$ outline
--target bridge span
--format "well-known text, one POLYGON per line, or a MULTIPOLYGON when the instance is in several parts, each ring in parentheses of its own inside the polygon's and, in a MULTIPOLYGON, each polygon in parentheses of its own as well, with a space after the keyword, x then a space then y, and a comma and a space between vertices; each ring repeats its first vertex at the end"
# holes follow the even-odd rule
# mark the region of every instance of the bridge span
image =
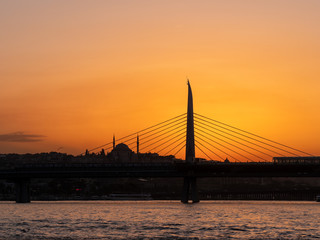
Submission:
POLYGON ((182 163, 131 163, 90 164, 51 164, 29 165, 23 166, 8 170, 0 170, 0 179, 12 179, 53 178, 136 178, 140 177, 165 178, 193 177, 200 178, 229 177, 255 177, 259 178, 264 177, 320 177, 320 164, 302 164, 298 163, 294 164, 260 163, 194 163, 190 164, 182 163))
MULTIPOLYGON (((16 188, 16 203, 23 203, 30 202, 30 179, 57 178, 148 178, 187 178, 191 179, 206 178, 219 178, 223 177, 228 178, 248 178, 253 177, 257 178, 280 177, 320 177, 320 163, 313 164, 289 163, 284 164, 272 163, 191 163, 189 164, 180 162, 174 163, 131 163, 84 164, 31 164, 10 169, 0 171, 0 179, 6 179, 15 182, 16 188)), ((182 198, 184 193, 182 190, 182 198)))
MULTIPOLYGON (((119 139, 120 144, 116 145, 114 136, 113 141, 89 150, 77 157, 69 156, 58 156, 61 160, 52 163, 51 155, 46 156, 32 156, 29 162, 0 170, 0 179, 10 179, 15 182, 17 202, 30 202, 29 185, 30 179, 37 178, 132 178, 140 177, 163 178, 183 178, 184 182, 180 201, 187 204, 190 198, 194 204, 198 202, 197 178, 237 177, 320 177, 320 158, 308 153, 218 121, 193 112, 193 99, 191 87, 188 80, 188 101, 187 112, 165 121, 119 139), (175 158, 183 148, 185 151, 184 161, 175 158), (43 164, 33 164, 38 157, 43 164), (136 144, 136 153, 130 148, 136 144), (98 156, 94 151, 101 150, 98 156), (99 163, 92 163, 99 158, 99 163)), ((5 157, 6 162, 11 162, 5 157)))

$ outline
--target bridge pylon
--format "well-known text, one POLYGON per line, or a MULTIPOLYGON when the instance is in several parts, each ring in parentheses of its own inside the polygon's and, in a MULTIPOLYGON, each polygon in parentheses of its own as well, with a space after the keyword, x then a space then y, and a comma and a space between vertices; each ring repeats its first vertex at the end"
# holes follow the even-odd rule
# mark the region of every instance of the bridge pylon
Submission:
MULTIPOLYGON (((193 107, 193 99, 192 92, 189 80, 188 81, 188 98, 187 119, 187 123, 186 146, 186 151, 185 160, 187 165, 191 165, 195 164, 195 149, 194 130, 193 107)), ((189 171, 186 177, 184 177, 183 189, 181 201, 183 203, 188 203, 189 199, 190 196, 192 201, 194 203, 200 202, 199 201, 199 200, 197 188, 196 179, 193 175, 193 170, 189 171)))

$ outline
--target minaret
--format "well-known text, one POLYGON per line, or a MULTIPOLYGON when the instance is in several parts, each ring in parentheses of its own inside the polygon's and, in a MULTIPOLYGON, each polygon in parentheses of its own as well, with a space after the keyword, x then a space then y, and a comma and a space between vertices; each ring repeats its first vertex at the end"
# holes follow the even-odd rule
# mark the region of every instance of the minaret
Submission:
POLYGON ((139 135, 137 133, 137 156, 139 153, 139 135))
POLYGON ((113 149, 115 149, 115 135, 113 135, 113 149))

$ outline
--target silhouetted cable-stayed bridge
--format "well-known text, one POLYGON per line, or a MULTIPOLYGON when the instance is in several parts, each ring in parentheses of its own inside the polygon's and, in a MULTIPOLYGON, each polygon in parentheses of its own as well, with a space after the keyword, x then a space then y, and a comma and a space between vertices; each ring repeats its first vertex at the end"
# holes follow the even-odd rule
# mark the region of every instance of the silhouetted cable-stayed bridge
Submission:
POLYGON ((186 204, 190 198, 194 203, 199 202, 197 186, 197 178, 212 177, 320 177, 320 158, 300 150, 213 119, 193 112, 193 98, 190 84, 188 81, 188 105, 187 112, 154 125, 117 139, 113 135, 113 141, 88 150, 80 155, 75 157, 81 164, 77 162, 72 164, 64 161, 51 165, 41 164, 22 166, 0 171, 0 179, 11 179, 16 183, 17 195, 17 202, 30 202, 29 183, 31 178, 74 178, 85 177, 89 178, 124 177, 180 177, 184 178, 181 201, 186 204), (185 150, 185 157, 181 159, 175 158, 183 150, 185 150), (121 153, 125 155, 124 160, 119 161, 121 153), (96 159, 100 161, 98 165, 91 162, 96 159), (97 155, 95 151, 102 151, 97 155), (135 154, 131 149, 136 150, 135 154))
MULTIPOLYGON (((188 80, 188 104, 187 113, 182 114, 152 126, 118 139, 117 142, 133 147, 136 142, 136 154, 146 153, 156 153, 163 156, 170 155, 176 156, 181 150, 185 149, 185 164, 195 166, 194 164, 210 160, 212 162, 253 162, 251 163, 260 162, 267 163, 273 161, 273 154, 283 157, 299 157, 302 155, 312 156, 311 154, 278 142, 216 120, 193 112, 193 99, 191 87, 188 80)), ((189 176, 185 176, 183 189, 182 202, 187 203, 191 192, 191 198, 193 202, 198 202, 196 178, 194 171, 195 168, 191 168, 189 176)), ((97 150, 103 147, 107 152, 115 149, 115 136, 113 141, 92 149, 86 153, 97 150)))

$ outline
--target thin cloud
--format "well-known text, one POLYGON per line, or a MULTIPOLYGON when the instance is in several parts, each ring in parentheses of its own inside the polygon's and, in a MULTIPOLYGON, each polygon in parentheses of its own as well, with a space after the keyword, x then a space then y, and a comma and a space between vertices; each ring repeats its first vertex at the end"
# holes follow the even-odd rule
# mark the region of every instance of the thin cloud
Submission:
POLYGON ((0 141, 3 142, 39 142, 44 140, 45 136, 43 135, 30 134, 26 134, 23 132, 13 132, 15 133, 4 134, 0 134, 0 141))

